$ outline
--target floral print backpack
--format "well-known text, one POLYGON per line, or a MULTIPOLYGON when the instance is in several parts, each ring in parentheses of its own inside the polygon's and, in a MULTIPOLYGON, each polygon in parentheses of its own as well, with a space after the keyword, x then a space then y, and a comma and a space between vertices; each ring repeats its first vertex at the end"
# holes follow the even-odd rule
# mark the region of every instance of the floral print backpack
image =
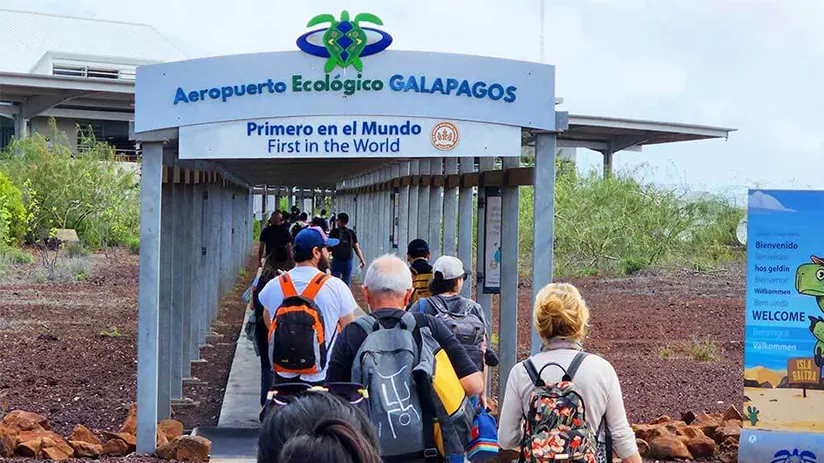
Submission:
POLYGON ((565 462, 572 463, 597 463, 598 445, 596 436, 586 419, 584 401, 572 380, 578 368, 587 354, 581 351, 575 357, 567 370, 556 363, 549 363, 538 371, 531 360, 527 359, 524 363, 527 373, 536 388, 531 396, 529 409, 524 421, 524 435, 521 446, 522 450, 521 461, 531 463, 565 462), (556 366, 565 372, 561 382, 547 385, 540 377, 544 369, 549 366, 556 366))

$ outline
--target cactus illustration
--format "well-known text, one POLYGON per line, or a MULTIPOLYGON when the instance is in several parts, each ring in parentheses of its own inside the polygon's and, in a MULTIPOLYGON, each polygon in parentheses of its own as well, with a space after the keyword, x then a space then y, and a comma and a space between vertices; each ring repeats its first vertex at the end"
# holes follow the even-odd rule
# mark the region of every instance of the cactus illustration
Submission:
POLYGON ((747 413, 746 415, 751 424, 751 425, 755 426, 758 421, 758 415, 760 412, 758 409, 751 406, 747 406, 747 413))

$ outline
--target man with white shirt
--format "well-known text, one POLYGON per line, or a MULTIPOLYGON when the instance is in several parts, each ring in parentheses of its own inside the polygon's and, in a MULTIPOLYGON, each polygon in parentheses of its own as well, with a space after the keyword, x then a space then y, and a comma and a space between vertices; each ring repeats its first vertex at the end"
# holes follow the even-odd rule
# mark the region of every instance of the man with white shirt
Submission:
POLYGON ((271 359, 275 373, 275 383, 302 382, 317 385, 325 382, 327 366, 338 332, 355 318, 353 314, 357 304, 349 288, 342 280, 327 275, 330 257, 328 247, 335 246, 339 240, 328 238, 320 227, 308 227, 296 235, 293 246, 295 265, 293 269, 266 284, 258 297, 265 309, 264 320, 269 322, 270 332, 269 336, 271 359))

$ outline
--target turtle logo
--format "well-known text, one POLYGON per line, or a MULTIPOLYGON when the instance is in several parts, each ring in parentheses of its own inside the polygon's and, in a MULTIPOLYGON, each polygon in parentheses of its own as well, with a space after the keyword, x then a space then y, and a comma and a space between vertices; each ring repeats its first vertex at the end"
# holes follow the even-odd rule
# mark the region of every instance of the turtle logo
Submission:
POLYGON ((332 14, 323 14, 315 16, 308 22, 306 27, 312 27, 320 24, 329 23, 329 28, 314 30, 300 36, 297 41, 298 48, 309 54, 320 57, 327 58, 324 68, 325 73, 329 73, 337 66, 344 69, 352 65, 358 71, 363 71, 363 62, 360 58, 378 53, 386 49, 392 42, 392 37, 387 33, 374 28, 362 27, 360 23, 370 23, 383 26, 382 20, 375 15, 368 13, 359 13, 351 21, 348 11, 343 10, 338 21, 332 14))

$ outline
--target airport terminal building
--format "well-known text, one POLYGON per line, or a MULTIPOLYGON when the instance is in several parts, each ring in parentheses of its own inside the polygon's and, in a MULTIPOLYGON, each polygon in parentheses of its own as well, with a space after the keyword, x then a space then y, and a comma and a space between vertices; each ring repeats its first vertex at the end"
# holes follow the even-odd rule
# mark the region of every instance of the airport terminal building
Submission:
POLYGON ((54 117, 61 132, 65 132, 73 148, 78 150, 78 139, 82 139, 81 132, 90 132, 98 139, 112 144, 119 154, 135 155, 135 143, 129 140, 129 121, 133 120, 135 69, 140 65, 186 59, 185 55, 154 28, 141 24, 96 20, 8 10, 0 10, 0 91, 0 150, 8 145, 12 137, 25 137, 33 133, 47 133, 49 117, 54 117))

